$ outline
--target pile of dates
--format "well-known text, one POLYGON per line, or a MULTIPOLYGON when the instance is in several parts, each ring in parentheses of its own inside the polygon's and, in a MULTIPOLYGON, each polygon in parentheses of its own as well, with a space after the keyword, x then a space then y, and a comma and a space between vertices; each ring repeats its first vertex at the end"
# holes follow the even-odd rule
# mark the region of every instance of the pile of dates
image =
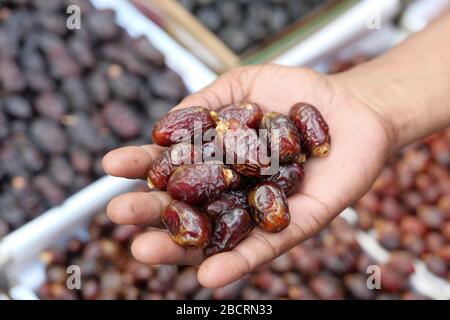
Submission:
POLYGON ((240 53, 258 44, 279 33, 291 24, 306 17, 313 11, 330 2, 325 0, 269 0, 259 1, 237 0, 220 1, 208 0, 178 0, 185 8, 195 15, 198 20, 207 28, 215 34, 235 52, 240 53))
POLYGON ((367 286, 367 267, 377 264, 363 252, 356 241, 356 230, 342 219, 338 217, 325 229, 315 236, 303 242, 281 256, 231 284, 217 289, 202 288, 197 279, 197 267, 168 265, 150 266, 135 260, 131 255, 129 248, 134 237, 141 231, 141 227, 130 225, 114 225, 102 211, 94 217, 89 226, 89 241, 72 238, 62 247, 48 249, 41 254, 42 261, 46 267, 46 281, 36 290, 40 299, 81 299, 85 300, 108 299, 129 299, 133 300, 162 299, 195 299, 199 300, 214 299, 231 299, 250 300, 273 299, 307 300, 316 299, 426 299, 423 296, 411 291, 407 280, 414 268, 410 257, 402 253, 394 253, 389 260, 381 266, 381 289, 370 290, 367 286), (81 290, 69 290, 66 285, 67 277, 71 276, 66 272, 69 265, 78 265, 81 270, 81 290))
POLYGON ((388 250, 404 250, 423 260, 429 270, 436 275, 450 280, 450 128, 407 147, 391 159, 390 163, 385 167, 372 188, 356 205, 359 216, 359 225, 366 230, 373 229, 380 243, 388 250))
POLYGON ((60 205, 66 198, 105 174, 101 165, 102 156, 111 149, 130 144, 146 144, 153 123, 164 114, 186 94, 186 89, 180 77, 166 65, 164 57, 145 36, 134 38, 116 24, 114 11, 107 9, 96 9, 89 0, 1 0, 0 5, 0 238, 52 207, 60 205), (66 11, 70 5, 77 5, 81 13, 81 29, 69 29, 66 24, 69 17, 66 11))
POLYGON ((199 106, 195 106, 176 110, 169 113, 156 122, 152 132, 153 142, 161 146, 167 147, 153 162, 147 174, 149 187, 167 191, 174 200, 165 207, 162 213, 162 219, 174 241, 184 247, 201 248, 209 255, 232 249, 250 232, 255 224, 267 232, 280 232, 290 224, 290 218, 287 197, 296 191, 304 176, 303 163, 309 155, 323 157, 329 153, 330 145, 329 128, 319 111, 313 106, 307 103, 297 103, 291 107, 289 116, 273 112, 264 114, 256 103, 242 102, 224 106, 214 111, 199 106))

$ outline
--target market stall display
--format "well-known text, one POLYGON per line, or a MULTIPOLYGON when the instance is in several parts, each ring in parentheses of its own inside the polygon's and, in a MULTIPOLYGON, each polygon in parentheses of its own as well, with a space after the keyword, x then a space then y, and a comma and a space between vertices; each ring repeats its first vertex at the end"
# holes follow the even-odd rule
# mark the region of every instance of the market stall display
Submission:
POLYGON ((163 54, 154 47, 146 37, 134 38, 116 24, 114 12, 108 9, 95 9, 89 1, 11 1, 3 3, 0 12, 0 165, 0 238, 46 210, 62 203, 67 197, 102 176, 101 159, 106 152, 121 145, 150 143, 150 125, 181 99, 187 92, 181 78, 166 65, 163 54), (83 17, 81 29, 69 30, 66 26, 66 7, 71 4, 76 4, 81 8, 83 17))
POLYGON ((320 0, 291 0, 281 1, 277 0, 261 1, 215 1, 193 0, 179 0, 178 2, 191 13, 209 30, 214 33, 230 48, 236 53, 240 54, 261 43, 266 42, 273 36, 278 34, 297 21, 303 20, 315 12, 315 10, 336 1, 320 0))
POLYGON ((248 300, 271 299, 293 299, 297 300, 326 299, 426 299, 426 297, 411 290, 408 281, 409 276, 414 270, 411 257, 402 253, 394 254, 390 260, 382 265, 381 280, 382 290, 367 288, 368 267, 374 263, 359 246, 355 237, 355 229, 341 218, 336 219, 330 226, 315 237, 308 240, 266 265, 246 276, 224 287, 216 289, 202 288, 196 278, 196 267, 178 267, 173 265, 149 266, 134 260, 129 251, 130 241, 142 229, 135 226, 116 226, 107 219, 106 214, 102 212, 95 216, 89 227, 90 242, 86 242, 76 238, 70 239, 62 249, 53 248, 43 252, 40 257, 46 265, 46 280, 37 291, 40 299, 200 299, 239 299, 248 300), (82 277, 82 288, 78 290, 69 290, 66 286, 67 275, 66 268, 70 265, 80 266, 82 277))
MULTIPOLYGON (((155 20, 160 25, 184 46, 196 55, 207 65, 218 73, 225 72, 228 68, 242 64, 268 62, 320 30, 324 26, 339 17, 349 9, 360 5, 360 1, 352 0, 324 0, 316 1, 302 0, 276 1, 268 0, 251 2, 238 0, 228 1, 184 1, 168 0, 163 2, 152 0, 130 0, 134 5, 151 19, 155 20)), ((386 8, 390 11, 396 10, 396 0, 388 0, 388 4, 383 4, 383 12, 386 8)), ((362 8, 362 13, 367 9, 362 8)), ((390 18, 391 12, 386 17, 390 18)))
POLYGON ((449 174, 450 162, 450 129, 407 147, 394 157, 384 169, 370 191, 357 203, 355 207, 359 214, 359 226, 366 230, 373 229, 379 242, 388 250, 404 250, 423 260, 430 271, 436 275, 445 279, 450 279, 450 178, 449 174))
MULTIPOLYGON (((203 65, 194 59, 189 60, 171 38, 160 37, 126 1, 93 0, 94 5, 113 9, 95 9, 89 1, 71 0, 6 0, 0 10, 0 238, 82 188, 85 194, 72 200, 94 202, 99 186, 84 187, 103 175, 99 161, 105 152, 120 145, 149 143, 152 124, 187 93, 180 76, 191 90, 197 90, 215 78, 203 70, 203 65), (79 4, 85 18, 81 32, 64 28, 67 4, 79 4), (197 81, 195 86, 189 86, 193 79, 197 81), (158 46, 164 54, 152 46, 158 46)), ((103 210, 91 220, 89 211, 76 218, 66 217, 61 210, 58 220, 47 219, 41 235, 33 235, 34 247, 29 240, 19 244, 21 254, 30 252, 30 257, 47 243, 57 244, 40 254, 40 261, 18 261, 17 254, 10 255, 13 241, 0 241, 0 284, 7 266, 12 276, 11 286, 24 284, 42 299, 390 299, 448 299, 449 295, 449 170, 450 135, 448 130, 405 149, 388 164, 370 192, 355 205, 358 215, 355 224, 339 218, 319 234, 245 277, 223 288, 213 289, 202 288, 196 280, 196 267, 147 266, 134 260, 129 251, 130 240, 144 228, 133 226, 115 226, 107 218, 103 210), (68 265, 79 265, 82 271, 82 290, 69 290, 66 285, 68 265), (369 290, 367 286, 368 269, 370 265, 382 268, 381 290, 369 290), (435 280, 423 276, 422 264, 439 278, 444 285, 435 286, 435 280), (43 284, 36 264, 38 269, 45 267, 45 280, 43 284), (80 219, 85 220, 87 227, 79 227, 80 219), (374 241, 388 251, 370 245, 374 241), (88 235, 74 237, 72 231, 88 235)), ((312 61, 323 53, 319 44, 328 45, 322 36, 317 38, 311 37, 304 45, 280 58, 279 62, 312 61)), ((211 7, 232 10, 233 5, 196 0, 178 0, 194 12, 201 24, 213 23, 211 7)), ((352 58, 331 63, 330 73, 343 71, 368 59, 371 54, 358 54, 352 58)), ((353 19, 347 18, 334 29, 331 43, 345 45, 342 36, 353 19)), ((267 6, 277 8, 287 6, 291 0, 266 0, 267 6)), ((220 15, 219 38, 229 29, 227 18, 220 15)), ((389 18, 398 8, 398 1, 379 1, 389 5, 389 18)), ((115 194, 132 188, 132 183, 115 188, 115 194)), ((279 12, 264 27, 281 20, 279 12)), ((249 7, 247 0, 231 1, 249 7)), ((38 231, 37 224, 30 228, 19 229, 38 231)), ((111 182, 103 179, 102 187, 111 182)), ((242 212, 232 212, 242 218, 242 212)), ((365 16, 355 10, 354 15, 365 16)), ((240 39, 229 36, 233 42, 240 39)))

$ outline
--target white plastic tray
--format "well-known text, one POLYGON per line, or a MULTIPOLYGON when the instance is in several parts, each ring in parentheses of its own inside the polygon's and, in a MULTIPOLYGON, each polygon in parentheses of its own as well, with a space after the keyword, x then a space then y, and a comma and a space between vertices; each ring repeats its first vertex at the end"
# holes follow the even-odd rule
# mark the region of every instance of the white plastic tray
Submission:
POLYGON ((312 67, 330 54, 361 38, 369 33, 382 31, 392 19, 401 9, 401 0, 363 0, 349 10, 338 17, 322 29, 289 50, 274 59, 274 63, 285 65, 302 65, 312 67), (373 27, 377 27, 379 22, 379 29, 373 27))

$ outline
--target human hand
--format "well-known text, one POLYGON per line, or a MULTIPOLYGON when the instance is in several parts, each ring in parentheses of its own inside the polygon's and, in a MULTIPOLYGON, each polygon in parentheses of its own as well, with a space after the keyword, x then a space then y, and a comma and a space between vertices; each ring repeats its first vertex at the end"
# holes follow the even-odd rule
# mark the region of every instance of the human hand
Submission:
MULTIPOLYGON (((368 190, 377 176, 390 153, 393 146, 393 132, 388 123, 366 103, 363 94, 357 94, 343 77, 324 76, 306 68, 269 65, 235 68, 221 76, 213 83, 199 92, 185 98, 176 108, 198 105, 214 109, 234 102, 247 101, 258 103, 264 112, 274 111, 286 114, 295 102, 309 102, 318 108, 329 125, 333 144, 327 158, 312 158, 305 166, 306 175, 297 193, 288 198, 291 217, 291 224, 280 233, 268 233, 256 228, 232 250, 206 258, 200 249, 186 249, 173 242, 165 230, 153 228, 139 235, 132 244, 132 253, 139 260, 148 264, 200 264, 198 275, 199 282, 206 287, 221 287, 239 278, 261 265, 268 262, 321 230, 344 209, 350 206, 368 190)), ((171 199, 165 192, 156 191, 148 193, 137 192, 120 195, 111 201, 107 210, 109 217, 115 222, 121 224, 141 224, 154 226, 159 224, 161 210, 171 199)), ((144 179, 152 161, 163 149, 155 144, 137 147, 126 147, 111 151, 103 160, 104 169, 109 175, 144 179)))

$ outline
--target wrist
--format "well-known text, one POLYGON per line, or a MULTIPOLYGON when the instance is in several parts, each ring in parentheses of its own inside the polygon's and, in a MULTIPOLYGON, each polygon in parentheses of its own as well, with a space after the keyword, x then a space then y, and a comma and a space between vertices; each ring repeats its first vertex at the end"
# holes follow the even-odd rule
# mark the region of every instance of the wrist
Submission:
POLYGON ((372 73, 369 77, 366 71, 358 72, 354 69, 349 71, 329 76, 341 89, 346 92, 347 100, 351 101, 359 107, 367 109, 370 113, 379 123, 384 128, 389 145, 389 149, 391 154, 396 152, 404 143, 405 139, 401 133, 401 128, 404 126, 400 119, 396 119, 392 112, 394 109, 391 103, 391 99, 385 97, 390 93, 381 94, 385 81, 380 77, 372 73))

